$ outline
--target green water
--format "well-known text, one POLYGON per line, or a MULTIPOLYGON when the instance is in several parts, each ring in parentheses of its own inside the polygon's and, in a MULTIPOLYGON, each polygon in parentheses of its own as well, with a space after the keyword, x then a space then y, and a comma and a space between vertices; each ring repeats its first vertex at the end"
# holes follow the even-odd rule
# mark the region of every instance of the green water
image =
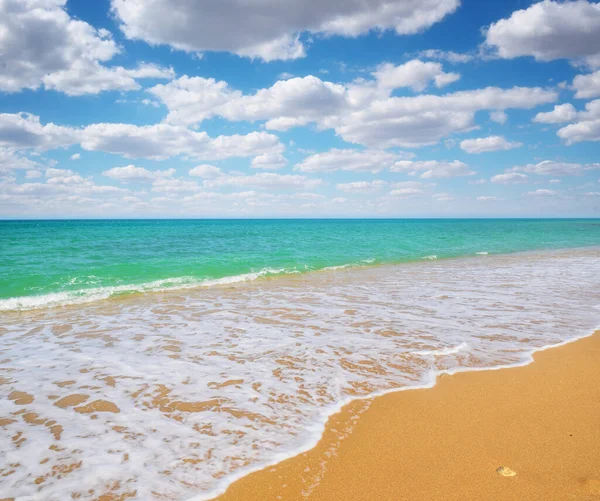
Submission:
POLYGON ((103 297, 142 290, 156 290, 198 285, 210 280, 232 277, 231 281, 255 278, 260 275, 306 272, 339 266, 406 262, 435 256, 439 259, 487 253, 491 254, 600 245, 600 220, 547 220, 126 220, 90 221, 0 221, 0 308, 5 310, 29 305, 40 306, 68 303, 75 299, 103 297))

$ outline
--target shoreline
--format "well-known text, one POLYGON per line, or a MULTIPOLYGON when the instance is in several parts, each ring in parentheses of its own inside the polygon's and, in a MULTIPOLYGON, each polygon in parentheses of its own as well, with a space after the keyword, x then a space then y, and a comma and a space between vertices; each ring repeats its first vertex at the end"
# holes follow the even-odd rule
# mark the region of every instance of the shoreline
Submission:
POLYGON ((364 398, 354 399, 330 415, 318 443, 305 451, 245 474, 230 484, 222 494, 212 497, 198 496, 190 499, 211 499, 217 501, 255 501, 308 499, 329 500, 461 500, 499 499, 503 500, 540 499, 549 500, 578 499, 594 501, 600 498, 600 450, 592 444, 600 444, 600 420, 593 418, 600 415, 600 388, 594 387, 600 379, 600 329, 593 332, 558 344, 540 348, 532 353, 531 360, 519 365, 484 368, 473 368, 438 374, 432 384, 422 387, 398 389, 364 398), (576 416, 568 422, 572 429, 589 438, 576 440, 575 433, 568 433, 567 445, 563 436, 557 437, 555 429, 562 421, 546 422, 562 415, 576 416), (504 462, 499 454, 495 468, 491 466, 490 451, 510 451, 504 462), (515 478, 503 478, 495 469, 505 466, 516 471, 515 478), (547 442, 558 438, 559 445, 549 446, 547 442), (486 467, 481 469, 481 455, 487 459, 486 467), (528 442, 527 449, 513 445, 528 442), (557 379, 559 394, 553 386, 557 379), (532 456, 546 459, 533 461, 532 456), (508 414, 515 420, 505 420, 508 414), (456 461, 456 455, 465 462, 456 461))
POLYGON ((16 313, 38 312, 50 309, 80 307, 105 301, 124 300, 133 300, 154 295, 192 293, 207 289, 259 285, 273 281, 286 280, 309 279, 331 273, 341 274, 407 266, 415 266, 433 262, 439 263, 452 262, 459 262, 464 260, 504 258, 512 256, 545 255, 555 253, 592 251, 600 248, 599 244, 573 247, 547 248, 501 252, 478 251, 472 254, 439 257, 435 255, 424 256, 400 261, 379 261, 374 258, 352 263, 302 271, 266 267, 258 271, 250 271, 236 275, 229 275, 218 278, 177 277, 160 279, 138 284, 129 284, 95 287, 66 291, 58 291, 45 294, 13 297, 0 299, 0 314, 10 315, 16 313), (181 282, 173 286, 159 287, 165 282, 181 282), (9 307, 4 304, 15 303, 9 307))

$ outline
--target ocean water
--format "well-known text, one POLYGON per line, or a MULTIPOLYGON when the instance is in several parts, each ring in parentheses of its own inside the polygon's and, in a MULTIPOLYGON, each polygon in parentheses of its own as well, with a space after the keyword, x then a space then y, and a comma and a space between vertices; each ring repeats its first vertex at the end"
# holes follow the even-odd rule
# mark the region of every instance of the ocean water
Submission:
MULTIPOLYGON (((1 223, 0 390, 0 497, 24 501, 95 500, 106 494, 138 501, 211 499, 238 477, 311 448, 318 441, 328 417, 352 399, 367 399, 387 392, 432 386, 439 374, 507 367, 530 363, 534 352, 591 334, 600 322, 600 220, 520 221, 223 221, 21 222, 1 223)), ((319 472, 309 472, 305 485, 318 484, 319 472)))
POLYGON ((356 266, 475 255, 482 253, 496 254, 543 249, 569 248, 600 244, 600 220, 116 220, 112 221, 0 221, 0 311, 83 302, 142 291, 161 290, 245 281, 265 276, 307 272, 345 266, 356 266))

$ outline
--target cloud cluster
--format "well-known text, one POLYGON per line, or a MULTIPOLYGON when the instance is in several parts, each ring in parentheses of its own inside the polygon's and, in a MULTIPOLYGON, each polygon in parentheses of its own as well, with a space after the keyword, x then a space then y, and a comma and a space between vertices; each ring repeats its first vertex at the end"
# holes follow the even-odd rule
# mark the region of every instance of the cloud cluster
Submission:
POLYGON ((299 35, 306 32, 318 35, 355 37, 371 31, 395 30, 397 34, 414 34, 426 29, 457 9, 460 0, 331 0, 324 2, 317 0, 305 0, 300 9, 294 0, 251 2, 240 0, 185 0, 178 3, 176 11, 169 0, 111 0, 112 11, 121 24, 121 29, 128 38, 142 40, 153 45, 163 44, 188 52, 225 51, 253 58, 260 58, 266 61, 295 59, 306 56, 306 47, 299 35))
POLYGON ((469 139, 463 140, 460 144, 461 149, 468 153, 474 154, 497 151, 501 150, 504 151, 516 148, 521 147, 524 143, 507 141, 503 136, 489 136, 484 138, 469 139))
POLYGON ((343 140, 372 148, 417 147, 434 144, 444 137, 472 129, 476 112, 482 110, 501 112, 509 108, 530 109, 556 100, 557 92, 551 89, 519 87, 504 89, 493 87, 450 93, 443 95, 428 94, 400 97, 392 96, 392 91, 400 86, 422 88, 432 82, 439 87, 455 81, 457 74, 443 72, 439 63, 424 63, 419 60, 413 60, 398 66, 388 65, 380 66, 371 79, 358 80, 344 85, 325 81, 315 76, 299 77, 278 81, 272 86, 247 95, 229 87, 227 83, 204 78, 183 76, 167 84, 154 86, 149 91, 166 105, 169 111, 166 121, 173 124, 197 124, 208 118, 219 116, 231 121, 264 121, 267 129, 281 131, 314 123, 319 130, 333 129, 343 140))
POLYGON ((490 25, 486 32, 485 44, 494 50, 498 57, 509 59, 524 56, 531 56, 540 61, 549 61, 559 59, 568 59, 577 63, 582 62, 592 68, 600 67, 600 4, 584 0, 564 1, 543 0, 527 8, 513 12, 509 18, 500 20, 490 25))
POLYGON ((574 118, 574 123, 568 125, 558 130, 557 135, 566 142, 568 146, 579 142, 588 141, 600 141, 600 99, 586 103, 584 111, 577 112, 574 118))
POLYGON ((66 0, 1 0, 0 8, 0 91, 17 92, 23 89, 36 89, 43 85, 47 89, 56 90, 71 95, 94 94, 107 90, 136 90, 142 88, 136 80, 144 78, 173 78, 173 70, 150 64, 140 64, 136 69, 126 69, 119 66, 109 67, 105 64, 121 51, 108 30, 95 28, 86 22, 71 18, 65 9, 66 0))
POLYGON ((181 155, 196 159, 207 160, 215 160, 234 157, 253 157, 265 154, 277 155, 285 149, 276 135, 265 132, 253 132, 243 135, 237 135, 210 137, 205 131, 198 132, 185 127, 166 124, 158 124, 145 126, 117 123, 99 123, 90 125, 84 128, 74 128, 56 125, 52 123, 43 125, 38 116, 22 114, 0 114, 0 146, 14 150, 21 149, 31 149, 42 151, 79 144, 84 149, 90 151, 99 151, 121 155, 127 158, 145 158, 159 160, 181 155))
POLYGON ((451 161, 436 161, 436 160, 422 161, 402 160, 395 163, 390 170, 393 172, 403 172, 412 176, 419 174, 422 179, 439 179, 463 176, 470 176, 477 173, 471 170, 466 164, 457 160, 451 161))

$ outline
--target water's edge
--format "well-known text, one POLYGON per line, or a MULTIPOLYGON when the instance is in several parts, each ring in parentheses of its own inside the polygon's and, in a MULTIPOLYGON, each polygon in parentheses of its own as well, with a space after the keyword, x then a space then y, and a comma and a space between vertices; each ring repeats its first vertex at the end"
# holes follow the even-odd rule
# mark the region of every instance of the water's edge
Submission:
POLYGON ((541 352, 561 347, 595 335, 600 335, 600 323, 590 331, 555 344, 544 346, 533 350, 527 354, 527 359, 520 363, 499 365, 490 367, 462 367, 450 370, 433 371, 429 382, 422 385, 408 386, 386 390, 363 396, 359 396, 346 399, 331 407, 328 413, 324 415, 324 419, 319 423, 320 433, 318 437, 305 445, 288 453, 278 454, 271 461, 242 470, 230 475, 223 481, 223 485, 219 485, 212 491, 187 498, 182 501, 212 501, 225 493, 232 484, 249 475, 277 465, 286 460, 291 459, 312 450, 320 443, 327 428, 327 424, 333 416, 342 412, 345 407, 357 401, 366 400, 372 400, 390 394, 405 391, 430 389, 436 386, 438 378, 443 375, 451 376, 459 373, 492 371, 503 370, 527 366, 535 362, 535 354, 541 352))
POLYGON ((374 268, 403 266, 430 261, 450 261, 468 259, 483 259, 494 256, 524 255, 552 253, 559 251, 571 251, 600 249, 596 244, 582 247, 548 248, 497 253, 479 252, 472 254, 439 257, 435 255, 424 256, 418 259, 412 259, 393 261, 363 260, 336 266, 329 266, 301 271, 296 268, 285 268, 279 269, 267 268, 238 275, 233 275, 217 278, 199 279, 195 277, 175 277, 144 283, 81 289, 40 295, 32 295, 0 299, 0 312, 26 311, 86 304, 109 299, 123 298, 135 295, 173 292, 186 290, 191 291, 212 287, 227 286, 261 280, 284 278, 297 275, 303 276, 318 273, 325 273, 374 268))

